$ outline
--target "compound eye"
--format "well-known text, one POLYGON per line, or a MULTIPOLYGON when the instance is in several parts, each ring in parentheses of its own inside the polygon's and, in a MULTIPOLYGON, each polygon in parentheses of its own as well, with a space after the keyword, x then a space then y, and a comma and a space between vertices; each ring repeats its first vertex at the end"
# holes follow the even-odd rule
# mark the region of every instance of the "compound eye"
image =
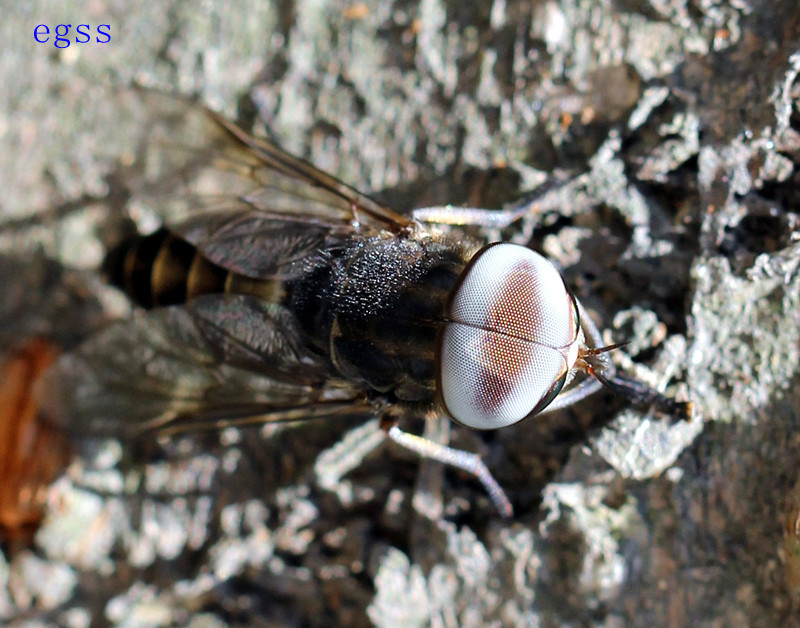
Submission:
POLYGON ((524 247, 511 244, 495 244, 484 248, 475 255, 463 273, 451 297, 447 313, 447 322, 441 335, 438 359, 439 391, 448 414, 458 422, 477 429, 493 429, 510 425, 542 410, 558 394, 578 354, 578 316, 574 301, 557 269, 542 256, 524 247))

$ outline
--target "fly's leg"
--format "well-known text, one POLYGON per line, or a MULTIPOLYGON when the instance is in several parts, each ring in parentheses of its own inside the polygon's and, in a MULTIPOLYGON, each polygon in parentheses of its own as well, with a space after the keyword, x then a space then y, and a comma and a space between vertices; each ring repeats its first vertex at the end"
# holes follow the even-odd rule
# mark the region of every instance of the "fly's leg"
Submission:
POLYGON ((612 362, 606 357, 605 352, 617 345, 603 347, 602 335, 596 325, 586 313, 581 303, 576 299, 580 314, 582 328, 589 337, 594 347, 581 351, 578 360, 580 367, 592 376, 565 394, 559 395, 547 411, 563 408, 576 402, 593 393, 604 385, 613 392, 622 396, 639 405, 652 406, 680 420, 691 420, 693 412, 692 403, 671 399, 648 385, 618 371, 612 362))
POLYGON ((385 432, 380 428, 378 419, 373 419, 347 432, 343 438, 333 446, 320 453, 315 462, 314 470, 319 486, 336 494, 341 502, 346 505, 353 503, 356 499, 355 491, 351 482, 342 479, 345 475, 362 464, 363 460, 385 440, 385 432))
MULTIPOLYGON (((540 414, 548 413, 568 407, 597 392, 603 387, 603 383, 594 377, 589 376, 576 385, 562 392, 540 414)), ((580 321, 583 332, 593 347, 597 348, 603 346, 603 339, 600 331, 588 314, 580 301, 576 298, 575 303, 578 308, 580 321)), ((608 369, 615 371, 614 367, 609 361, 605 360, 608 369)))
MULTIPOLYGON (((443 487, 444 483, 444 466, 436 460, 421 458, 412 499, 412 505, 415 511, 421 514, 429 520, 434 521, 441 519, 444 513, 443 487)), ((447 445, 450 440, 450 434, 451 422, 443 419, 437 413, 430 413, 426 416, 422 438, 435 444, 447 445)))
POLYGON ((503 229, 526 215, 542 212, 540 201, 549 193, 563 186, 568 180, 563 177, 555 177, 544 183, 535 190, 532 195, 512 205, 501 210, 494 210, 479 208, 461 207, 449 205, 420 208, 413 211, 412 216, 415 221, 430 224, 453 225, 463 226, 468 225, 483 227, 489 229, 503 229))
POLYGON ((417 209, 412 212, 412 216, 416 221, 429 224, 452 225, 462 226, 471 225, 495 229, 503 229, 531 211, 530 207, 526 205, 522 207, 514 207, 504 210, 495 210, 461 207, 448 205, 422 208, 417 209))
POLYGON ((508 518, 513 515, 513 508, 508 498, 480 457, 476 454, 453 448, 401 430, 393 421, 384 419, 383 427, 390 439, 399 445, 419 455, 423 458, 436 461, 462 470, 474 476, 481 482, 490 498, 501 515, 508 518))

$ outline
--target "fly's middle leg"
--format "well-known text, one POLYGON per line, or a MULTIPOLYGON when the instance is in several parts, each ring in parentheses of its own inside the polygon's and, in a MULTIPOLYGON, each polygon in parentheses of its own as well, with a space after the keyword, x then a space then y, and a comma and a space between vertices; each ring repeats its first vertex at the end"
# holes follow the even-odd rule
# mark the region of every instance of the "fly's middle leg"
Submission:
POLYGON ((413 434, 408 433, 399 428, 391 417, 383 417, 382 422, 382 427, 392 441, 426 459, 436 461, 462 470, 476 477, 481 483, 500 514, 504 517, 511 517, 514 509, 504 491, 479 456, 473 453, 453 448, 413 434))

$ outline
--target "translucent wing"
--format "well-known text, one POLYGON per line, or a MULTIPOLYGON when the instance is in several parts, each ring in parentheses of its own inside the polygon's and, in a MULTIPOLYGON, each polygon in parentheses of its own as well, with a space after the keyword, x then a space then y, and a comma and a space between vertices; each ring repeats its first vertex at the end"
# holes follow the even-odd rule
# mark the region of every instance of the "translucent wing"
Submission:
POLYGON ((37 392, 46 417, 67 430, 119 436, 134 436, 150 429, 168 429, 176 424, 217 425, 260 414, 260 421, 293 420, 344 412, 368 412, 368 407, 360 390, 330 377, 325 361, 301 346, 291 317, 279 306, 244 297, 211 295, 194 300, 191 305, 158 309, 115 324, 63 357, 46 375, 37 392))
POLYGON ((411 219, 394 212, 306 162, 290 155, 269 142, 251 135, 211 110, 185 99, 149 91, 132 92, 145 110, 146 129, 137 151, 136 165, 131 176, 134 200, 144 203, 162 216, 168 227, 195 245, 212 261, 230 270, 252 276, 272 276, 287 259, 296 260, 322 246, 356 234, 370 235, 383 230, 398 232, 414 224, 411 219))

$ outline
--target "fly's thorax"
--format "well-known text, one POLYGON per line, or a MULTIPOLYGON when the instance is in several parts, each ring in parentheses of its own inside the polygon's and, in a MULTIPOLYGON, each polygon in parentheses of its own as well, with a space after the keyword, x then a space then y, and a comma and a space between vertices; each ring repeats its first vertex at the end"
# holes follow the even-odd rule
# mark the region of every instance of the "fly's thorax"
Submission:
POLYGON ((380 236, 353 242, 333 266, 331 276, 329 349, 332 362, 339 373, 349 379, 362 381, 375 391, 388 393, 401 402, 433 402, 436 397, 437 337, 444 319, 448 297, 476 247, 469 241, 427 236, 421 237, 380 236))

